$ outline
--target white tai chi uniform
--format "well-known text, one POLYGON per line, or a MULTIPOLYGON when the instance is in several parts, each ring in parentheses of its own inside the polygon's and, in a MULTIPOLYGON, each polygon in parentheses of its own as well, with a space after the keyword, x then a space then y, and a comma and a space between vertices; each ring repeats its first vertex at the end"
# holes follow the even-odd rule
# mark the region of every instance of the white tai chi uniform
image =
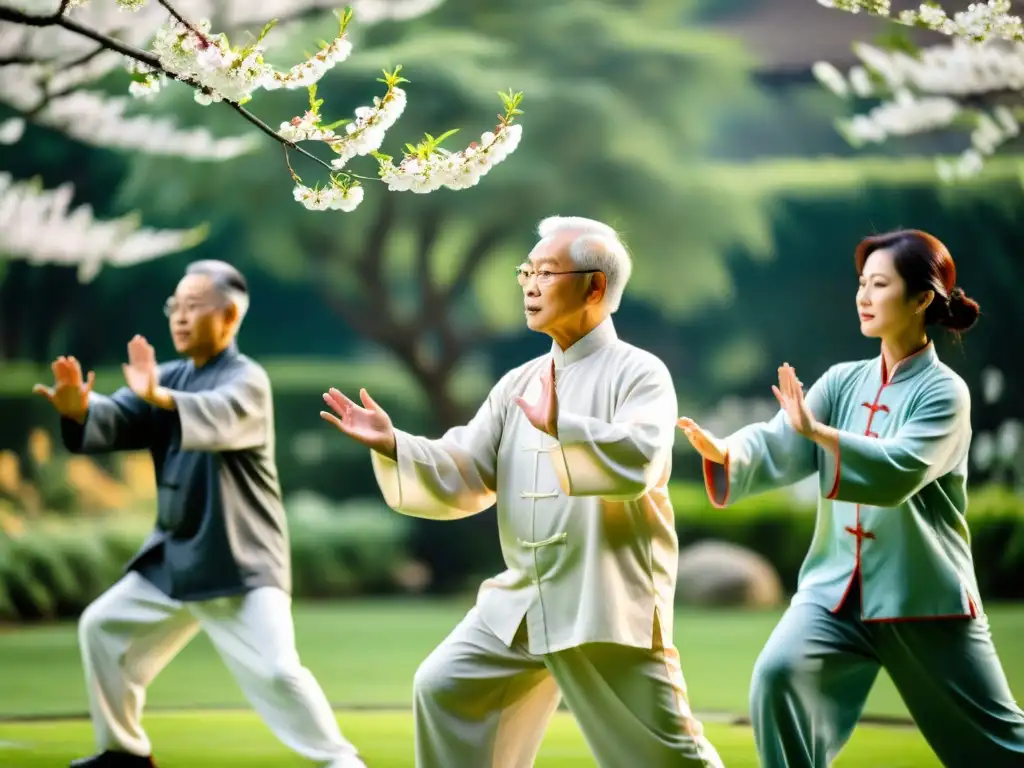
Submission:
POLYGON ((80 621, 80 638, 93 723, 99 749, 148 756, 152 747, 140 724, 146 687, 200 628, 205 630, 251 703, 282 742, 311 761, 359 768, 355 747, 343 738, 326 697, 308 670, 301 666, 295 646, 291 610, 291 563, 286 518, 277 474, 271 386, 264 369, 232 345, 199 368, 187 360, 160 365, 159 384, 169 389, 176 405, 173 411, 153 408, 125 387, 108 397, 91 394, 85 424, 62 418, 63 443, 71 452, 91 454, 125 450, 149 450, 153 458, 158 490, 158 515, 155 529, 129 564, 125 576, 85 610, 80 621))
POLYGON ((558 348, 504 375, 471 421, 433 441, 396 430, 397 462, 372 452, 373 466, 386 502, 398 513, 447 521, 479 513, 496 503, 506 571, 482 584, 475 607, 420 667, 414 679, 417 768, 524 768, 533 764, 548 720, 563 695, 602 768, 720 767, 721 761, 691 712, 672 634, 678 543, 667 489, 677 417, 676 393, 669 372, 658 358, 618 339, 610 318, 567 350, 558 348), (554 358, 559 409, 557 441, 533 427, 514 401, 517 395, 534 402, 540 391, 539 378, 554 358))
POLYGON ((151 744, 140 723, 148 685, 200 629, 204 630, 251 705, 285 746, 317 763, 344 766, 346 757, 355 757, 356 749, 343 739, 329 702, 311 673, 301 664, 295 645, 290 596, 274 586, 259 588, 242 595, 185 603, 170 598, 138 574, 131 571, 87 608, 79 622, 79 636, 98 748, 144 755, 152 754, 151 744))

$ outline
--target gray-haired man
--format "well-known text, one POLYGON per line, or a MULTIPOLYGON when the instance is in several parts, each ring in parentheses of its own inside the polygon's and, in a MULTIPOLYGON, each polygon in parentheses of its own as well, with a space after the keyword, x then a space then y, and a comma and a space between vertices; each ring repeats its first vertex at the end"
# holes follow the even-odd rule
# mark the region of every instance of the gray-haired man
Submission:
POLYGON ((310 672, 301 665, 295 646, 290 597, 291 582, 288 536, 274 454, 274 430, 271 386, 264 368, 239 352, 235 338, 249 302, 246 280, 233 266, 217 260, 191 263, 166 307, 175 350, 185 359, 157 366, 153 349, 141 335, 130 340, 124 373, 127 385, 108 398, 92 392, 93 374, 85 382, 75 357, 59 357, 53 364, 55 387, 35 386, 60 412, 63 442, 71 452, 86 453, 149 449, 153 457, 158 487, 158 516, 155 529, 128 566, 126 575, 86 609, 80 620, 79 632, 92 718, 100 754, 71 763, 80 767, 153 766, 150 742, 140 723, 147 686, 200 629, 205 631, 256 710, 285 745, 313 761, 336 768, 365 768, 354 747, 342 737, 327 699, 310 672))
POLYGON ((669 370, 653 355, 618 338, 611 316, 618 309, 632 269, 630 255, 614 230, 601 222, 575 217, 549 217, 538 225, 539 241, 517 271, 527 327, 552 338, 551 351, 505 373, 469 422, 433 440, 395 429, 389 417, 363 389, 360 407, 335 388, 326 393, 324 419, 368 448, 385 502, 400 514, 448 521, 481 513, 496 504, 501 546, 507 570, 482 583, 475 606, 420 666, 413 681, 416 768, 526 768, 534 764, 548 721, 564 696, 601 768, 722 768, 722 761, 690 708, 680 660, 672 641, 678 545, 668 487, 677 414, 676 393, 669 370))

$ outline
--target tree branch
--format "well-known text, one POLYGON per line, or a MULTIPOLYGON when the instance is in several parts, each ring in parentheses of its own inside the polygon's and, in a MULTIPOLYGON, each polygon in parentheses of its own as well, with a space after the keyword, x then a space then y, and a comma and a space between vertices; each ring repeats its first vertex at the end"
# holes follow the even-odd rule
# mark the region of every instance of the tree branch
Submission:
POLYGON ((61 0, 60 6, 53 14, 42 16, 34 15, 6 7, 0 7, 0 21, 9 21, 13 23, 31 26, 41 27, 48 26, 58 23, 64 15, 71 0, 61 0))
MULTIPOLYGON (((316 262, 317 282, 323 287, 322 294, 334 312, 357 333, 391 351, 418 381, 433 404, 436 417, 443 427, 453 426, 465 416, 464 408, 452 398, 450 387, 452 373, 465 352, 487 337, 488 329, 482 325, 460 333, 451 322, 451 305, 444 304, 443 297, 449 294, 431 280, 430 259, 444 222, 443 218, 430 211, 423 213, 418 220, 418 242, 416 254, 416 276, 421 298, 420 312, 405 323, 396 316, 384 277, 384 264, 388 235, 396 224, 397 208, 391 196, 384 196, 361 253, 352 266, 359 283, 359 300, 351 302, 331 290, 327 267, 332 261, 327 257, 335 246, 331 238, 322 231, 306 230, 301 235, 304 248, 316 262), (422 343, 435 329, 441 349, 437 356, 430 358, 420 353, 422 343)), ((493 247, 492 237, 483 232, 469 252, 479 263, 493 247)), ((507 224, 500 227, 499 239, 509 232, 507 224)))
POLYGON ((419 218, 419 235, 416 256, 416 277, 421 307, 421 327, 427 327, 438 324, 444 312, 444 307, 440 305, 440 296, 432 280, 431 255, 441 230, 443 218, 438 210, 424 209, 419 218))
POLYGON ((466 252, 461 265, 448 290, 444 295, 443 304, 449 306, 458 301, 468 288, 477 271, 487 256, 510 232, 509 222, 517 219, 513 216, 508 216, 496 221, 479 232, 477 237, 466 252))
POLYGON ((73 19, 60 17, 51 23, 74 33, 93 40, 108 50, 113 50, 127 57, 145 64, 155 70, 160 71, 175 79, 180 79, 164 69, 155 55, 130 45, 124 43, 111 36, 98 31, 84 25, 73 19))
POLYGON ((203 35, 189 22, 166 0, 158 0, 159 4, 165 8, 171 16, 183 26, 197 36, 202 40, 206 40, 205 36, 203 35))
POLYGON ((66 63, 61 66, 61 70, 67 70, 87 64, 106 50, 106 46, 100 45, 91 51, 73 60, 66 63))
POLYGON ((293 149, 300 154, 318 163, 333 172, 334 170, 330 164, 314 155, 294 142, 282 137, 269 126, 243 107, 235 102, 225 101, 229 105, 245 119, 254 125, 262 132, 289 148, 293 149))
MULTIPOLYGON (((0 20, 35 27, 58 26, 99 43, 102 49, 115 51, 129 58, 144 64, 151 69, 198 90, 205 90, 201 84, 188 78, 182 77, 165 69, 155 55, 125 43, 64 16, 65 11, 70 0, 62 0, 59 10, 54 14, 46 16, 35 16, 4 7, 0 7, 0 20)), ((266 135, 333 172, 331 165, 293 142, 281 136, 269 126, 236 102, 225 100, 236 112, 266 135)), ((174 14, 176 18, 182 19, 167 3, 161 1, 161 4, 174 14)), ((33 114, 43 108, 44 104, 34 110, 33 114)))
POLYGON ((417 366, 414 329, 399 322, 386 286, 381 266, 382 256, 389 231, 394 225, 396 211, 393 196, 384 196, 361 256, 350 264, 360 284, 360 301, 354 304, 348 303, 331 290, 331 280, 327 268, 332 262, 327 255, 334 251, 336 244, 330 236, 315 228, 303 230, 300 235, 306 251, 314 261, 317 284, 323 287, 322 293, 334 311, 358 333, 390 349, 412 368, 417 366))

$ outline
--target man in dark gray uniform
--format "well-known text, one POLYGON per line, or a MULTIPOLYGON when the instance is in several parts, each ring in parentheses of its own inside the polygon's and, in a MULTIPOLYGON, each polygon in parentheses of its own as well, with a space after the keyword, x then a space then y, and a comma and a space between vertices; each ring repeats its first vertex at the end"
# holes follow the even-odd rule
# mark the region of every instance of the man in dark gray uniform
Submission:
POLYGON ((71 764, 83 768, 152 766, 151 745, 140 723, 147 686, 200 629, 205 631, 256 710, 285 746, 329 768, 366 768, 353 745, 343 738, 325 695, 296 652, 291 611, 291 576, 288 534, 274 454, 275 441, 271 386, 264 368, 239 352, 235 338, 250 301, 245 279, 226 262, 202 261, 191 264, 166 307, 175 349, 184 359, 157 366, 153 349, 141 335, 130 340, 124 373, 127 385, 108 398, 92 392, 93 373, 84 382, 80 365, 72 356, 53 362, 54 387, 35 386, 60 412, 63 442, 71 452, 88 453, 148 449, 153 457, 158 487, 158 515, 155 529, 129 564, 125 576, 87 608, 80 618, 79 633, 98 754, 71 764))

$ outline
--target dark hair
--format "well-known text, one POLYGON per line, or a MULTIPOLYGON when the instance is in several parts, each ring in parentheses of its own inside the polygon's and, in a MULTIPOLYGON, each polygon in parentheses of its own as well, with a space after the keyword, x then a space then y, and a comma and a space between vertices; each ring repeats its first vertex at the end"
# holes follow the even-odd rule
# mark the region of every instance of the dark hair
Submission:
POLYGON ((205 275, 211 278, 217 288, 222 291, 226 289, 240 292, 247 295, 248 293, 247 281, 240 271, 229 263, 218 260, 208 259, 193 262, 188 265, 185 271, 187 275, 196 274, 205 275))
POLYGON ((895 269, 905 283, 908 297, 930 290, 934 291, 935 296, 925 313, 925 325, 937 324, 959 333, 968 330, 977 321, 980 311, 978 303, 968 297, 956 283, 956 266, 946 246, 934 236, 919 230, 901 230, 865 238, 855 250, 855 263, 858 275, 862 274, 867 259, 875 251, 885 249, 891 250, 895 269))

